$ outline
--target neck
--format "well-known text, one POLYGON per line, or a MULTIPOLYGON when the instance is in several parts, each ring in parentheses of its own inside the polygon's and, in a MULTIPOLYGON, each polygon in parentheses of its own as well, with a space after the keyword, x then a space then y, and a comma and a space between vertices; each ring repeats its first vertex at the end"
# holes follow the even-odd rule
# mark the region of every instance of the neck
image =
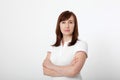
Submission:
POLYGON ((72 39, 72 36, 63 36, 63 42, 66 42, 72 39))

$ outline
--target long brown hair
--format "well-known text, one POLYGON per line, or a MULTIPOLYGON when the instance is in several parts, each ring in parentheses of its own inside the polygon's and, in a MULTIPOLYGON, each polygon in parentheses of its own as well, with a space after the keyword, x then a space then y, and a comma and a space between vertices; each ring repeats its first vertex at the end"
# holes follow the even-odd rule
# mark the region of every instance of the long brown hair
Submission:
POLYGON ((60 22, 63 21, 68 20, 72 15, 74 18, 74 24, 75 22, 74 30, 72 34, 72 39, 70 43, 69 42, 68 46, 71 46, 75 44, 78 39, 78 34, 79 36, 78 31, 78 24, 76 16, 73 12, 69 11, 65 11, 61 13, 58 18, 56 28, 56 42, 51 46, 57 46, 55 47, 59 46, 63 37, 63 35, 60 29, 60 22))

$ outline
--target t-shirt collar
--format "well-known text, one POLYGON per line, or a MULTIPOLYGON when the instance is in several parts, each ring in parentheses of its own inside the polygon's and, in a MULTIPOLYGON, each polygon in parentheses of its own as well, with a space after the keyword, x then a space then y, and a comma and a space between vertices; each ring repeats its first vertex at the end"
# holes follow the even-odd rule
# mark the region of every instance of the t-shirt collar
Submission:
MULTIPOLYGON (((68 45, 69 43, 69 41, 70 43, 72 39, 69 40, 64 42, 64 46, 68 45)), ((61 41, 61 46, 62 44, 62 39, 61 41)))

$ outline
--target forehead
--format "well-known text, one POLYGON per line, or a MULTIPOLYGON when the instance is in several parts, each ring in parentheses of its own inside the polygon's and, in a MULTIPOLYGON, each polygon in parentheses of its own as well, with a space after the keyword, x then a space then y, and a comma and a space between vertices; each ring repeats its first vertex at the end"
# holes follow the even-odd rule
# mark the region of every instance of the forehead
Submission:
POLYGON ((72 20, 73 22, 74 18, 73 16, 72 16, 67 20, 72 20))
POLYGON ((74 21, 74 17, 72 15, 71 17, 65 20, 62 21, 74 21))
POLYGON ((60 17, 60 22, 63 21, 70 20, 74 20, 74 16, 72 15, 64 15, 60 17))

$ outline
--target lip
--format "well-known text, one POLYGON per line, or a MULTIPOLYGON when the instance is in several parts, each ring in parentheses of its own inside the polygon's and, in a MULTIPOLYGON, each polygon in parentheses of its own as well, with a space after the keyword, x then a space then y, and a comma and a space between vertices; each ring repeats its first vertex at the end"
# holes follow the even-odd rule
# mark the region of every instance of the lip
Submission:
POLYGON ((66 30, 64 31, 69 32, 71 30, 66 30))

